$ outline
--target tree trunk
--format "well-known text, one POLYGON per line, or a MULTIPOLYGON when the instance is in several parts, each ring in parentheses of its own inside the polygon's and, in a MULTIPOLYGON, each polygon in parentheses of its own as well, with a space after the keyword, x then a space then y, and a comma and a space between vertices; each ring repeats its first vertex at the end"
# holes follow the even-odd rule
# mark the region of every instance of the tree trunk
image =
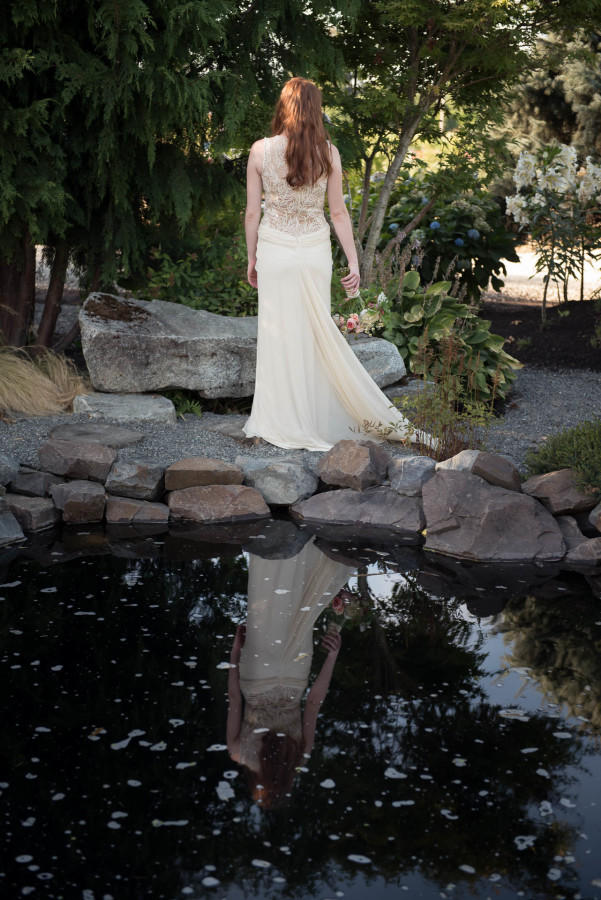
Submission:
POLYGON ((384 180, 373 212, 367 240, 364 247, 363 261, 361 275, 361 282, 368 287, 372 279, 377 246, 389 201, 397 179, 401 166, 404 161, 412 140, 424 113, 420 113, 403 126, 400 134, 398 148, 384 180))
POLYGON ((63 242, 59 242, 56 247, 51 272, 50 280, 41 321, 38 331, 36 343, 38 347, 49 347, 53 336, 60 311, 69 254, 68 246, 63 242))
POLYGON ((35 248, 30 233, 26 232, 23 236, 20 259, 10 262, 0 264, 0 334, 5 343, 14 346, 21 346, 25 344, 28 329, 33 317, 35 297, 35 248))

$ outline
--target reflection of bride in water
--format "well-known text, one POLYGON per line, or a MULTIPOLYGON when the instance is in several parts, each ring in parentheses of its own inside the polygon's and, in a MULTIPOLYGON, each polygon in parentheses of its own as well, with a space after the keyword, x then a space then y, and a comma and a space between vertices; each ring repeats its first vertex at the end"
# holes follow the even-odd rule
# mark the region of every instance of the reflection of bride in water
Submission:
POLYGON ((341 642, 337 629, 327 631, 321 643, 328 654, 307 696, 303 712, 300 704, 308 684, 313 652, 313 629, 317 619, 356 570, 323 555, 311 539, 296 556, 288 559, 268 560, 251 554, 249 560, 248 603, 247 623, 238 627, 230 656, 227 744, 230 757, 246 768, 253 796, 262 807, 276 807, 289 796, 296 769, 311 754, 319 709, 325 698, 341 642))

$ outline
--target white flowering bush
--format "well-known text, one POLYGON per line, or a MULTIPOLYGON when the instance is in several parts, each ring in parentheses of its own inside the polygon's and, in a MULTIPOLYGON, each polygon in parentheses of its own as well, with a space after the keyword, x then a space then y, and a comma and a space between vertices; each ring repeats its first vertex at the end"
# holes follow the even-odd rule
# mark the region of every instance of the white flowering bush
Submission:
POLYGON ((601 166, 595 164, 589 155, 583 166, 579 166, 575 148, 562 144, 548 144, 535 151, 523 151, 518 160, 513 177, 517 192, 506 199, 507 214, 523 229, 528 229, 537 249, 537 271, 545 271, 545 288, 542 307, 542 316, 544 321, 549 283, 563 284, 564 299, 567 299, 567 286, 570 278, 581 276, 581 298, 583 294, 583 270, 586 257, 596 259, 601 242, 599 228, 595 228, 593 220, 601 205, 601 166))

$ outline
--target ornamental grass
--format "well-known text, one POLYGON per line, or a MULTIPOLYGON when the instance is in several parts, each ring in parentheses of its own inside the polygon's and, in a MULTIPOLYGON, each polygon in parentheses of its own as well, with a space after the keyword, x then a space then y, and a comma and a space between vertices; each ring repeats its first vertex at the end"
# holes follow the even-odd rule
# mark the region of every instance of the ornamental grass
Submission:
POLYGON ((89 391, 85 381, 73 363, 63 355, 49 350, 42 350, 31 356, 24 350, 6 346, 0 348, 0 410, 6 413, 17 413, 34 416, 57 414, 71 410, 75 396, 89 391))

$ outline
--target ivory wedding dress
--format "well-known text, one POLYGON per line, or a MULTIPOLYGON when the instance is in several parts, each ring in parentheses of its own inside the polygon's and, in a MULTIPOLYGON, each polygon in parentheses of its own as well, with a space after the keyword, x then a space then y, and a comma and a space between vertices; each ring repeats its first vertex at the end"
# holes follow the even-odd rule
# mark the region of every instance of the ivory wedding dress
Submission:
MULTIPOLYGON (((286 182, 286 135, 278 135, 264 140, 263 181, 265 207, 258 234, 257 265, 259 303, 256 382, 252 411, 244 429, 247 436, 257 436, 276 446, 288 449, 328 450, 340 439, 358 437, 366 422, 375 422, 377 427, 398 426, 388 439, 402 440, 406 437, 408 422, 395 408, 367 373, 332 320, 330 309, 332 259, 329 227, 323 214, 327 179, 324 175, 314 185, 293 189, 286 182)), ((368 435, 371 439, 382 440, 375 430, 368 435)))

